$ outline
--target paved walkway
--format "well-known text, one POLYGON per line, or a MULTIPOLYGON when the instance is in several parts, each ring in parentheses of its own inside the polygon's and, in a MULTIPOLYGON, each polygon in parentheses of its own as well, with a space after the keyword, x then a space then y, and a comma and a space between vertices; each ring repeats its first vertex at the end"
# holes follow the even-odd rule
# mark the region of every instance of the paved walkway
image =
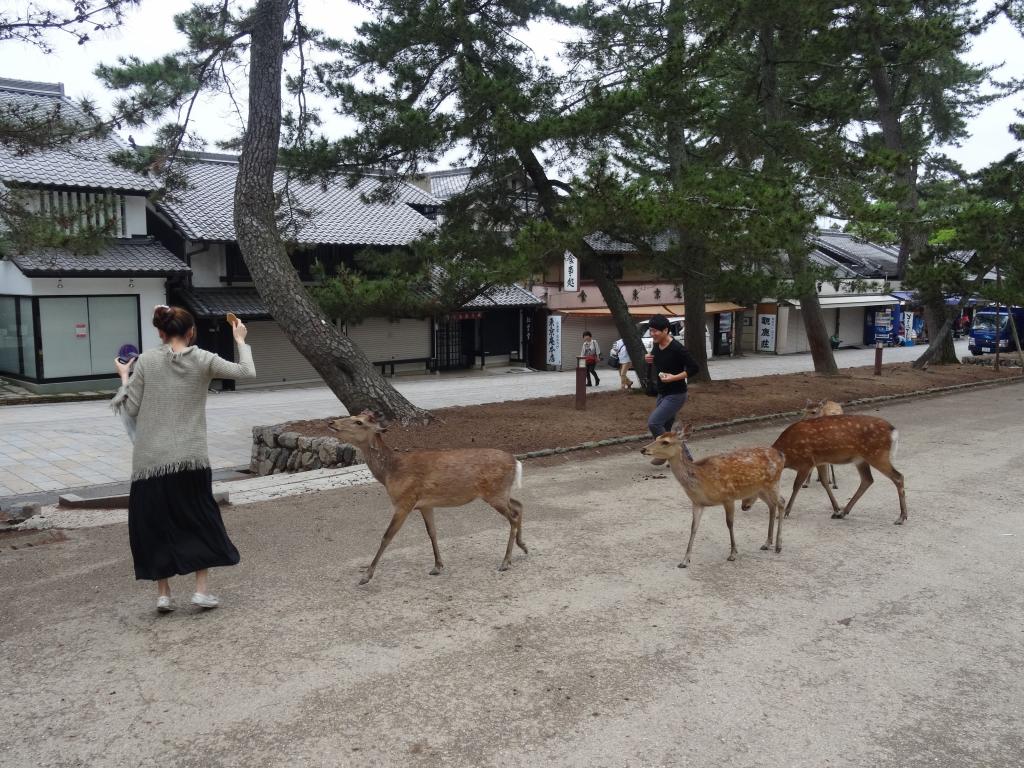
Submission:
MULTIPOLYGON (((131 446, 118 419, 113 417, 105 401, 5 406, 0 409, 0 498, 123 481, 129 479, 131 446)), ((207 411, 210 457, 214 469, 249 464, 252 426, 339 415, 345 411, 326 386, 270 390, 253 390, 210 394, 207 411)), ((418 405, 429 409, 569 394, 574 388, 574 372, 486 372, 394 379, 398 391, 418 405)), ((712 360, 709 367, 715 380, 814 370, 809 353, 784 356, 750 356, 712 360)), ((870 365, 874 359, 874 349, 837 351, 836 360, 840 368, 870 365)), ((885 363, 915 360, 923 351, 922 347, 885 349, 885 363)), ((605 386, 614 386, 616 374, 606 367, 605 386)), ((966 341, 957 342, 959 355, 967 354, 966 341)))

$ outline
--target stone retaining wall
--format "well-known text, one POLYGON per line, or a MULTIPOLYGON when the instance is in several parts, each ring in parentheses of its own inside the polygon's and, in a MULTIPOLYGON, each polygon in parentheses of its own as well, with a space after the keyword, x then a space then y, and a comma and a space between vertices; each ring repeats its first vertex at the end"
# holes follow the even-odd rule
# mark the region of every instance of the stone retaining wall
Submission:
POLYGON ((268 475, 286 472, 303 471, 323 468, 351 466, 362 462, 362 458, 355 447, 331 437, 307 437, 291 431, 284 431, 282 426, 254 426, 250 471, 259 475, 268 475))
MULTIPOLYGON (((962 358, 962 362, 966 364, 993 366, 995 359, 995 353, 991 353, 978 356, 966 356, 962 358)), ((1020 361, 1015 350, 1009 352, 1003 351, 1000 356, 1000 365, 1003 367, 1021 367, 1020 361)))

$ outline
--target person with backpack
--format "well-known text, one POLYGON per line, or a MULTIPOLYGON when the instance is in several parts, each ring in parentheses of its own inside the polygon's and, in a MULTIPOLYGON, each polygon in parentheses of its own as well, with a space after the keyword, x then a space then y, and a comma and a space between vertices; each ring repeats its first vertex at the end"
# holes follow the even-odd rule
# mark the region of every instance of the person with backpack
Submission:
POLYGON ((628 371, 633 367, 624 340, 620 338, 613 345, 610 352, 609 361, 610 365, 618 369, 620 380, 620 390, 626 391, 632 388, 633 383, 628 375, 628 371))

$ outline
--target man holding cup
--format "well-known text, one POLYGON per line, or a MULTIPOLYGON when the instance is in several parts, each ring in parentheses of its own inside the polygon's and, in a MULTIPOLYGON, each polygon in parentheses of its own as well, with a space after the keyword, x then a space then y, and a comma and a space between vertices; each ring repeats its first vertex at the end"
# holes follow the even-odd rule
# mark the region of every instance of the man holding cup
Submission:
MULTIPOLYGON (((701 369, 690 353, 676 340, 671 336, 669 319, 662 315, 656 315, 648 322, 653 343, 651 352, 644 357, 648 364, 652 364, 657 383, 657 399, 655 408, 649 416, 648 427, 653 436, 657 437, 672 429, 676 416, 687 400, 687 381, 689 377, 697 374, 701 369)), ((654 458, 651 463, 657 465, 663 464, 665 460, 654 458)))

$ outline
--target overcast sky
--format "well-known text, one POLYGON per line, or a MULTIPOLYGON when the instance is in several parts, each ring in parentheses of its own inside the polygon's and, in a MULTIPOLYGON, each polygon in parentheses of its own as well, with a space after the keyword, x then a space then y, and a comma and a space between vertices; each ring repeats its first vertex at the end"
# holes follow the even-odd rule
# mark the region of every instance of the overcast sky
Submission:
MULTIPOLYGON (((78 46, 72 38, 51 40, 55 52, 46 55, 30 45, 7 42, 0 49, 0 77, 64 83, 67 94, 73 98, 88 97, 104 109, 112 102, 113 94, 107 93, 92 73, 98 63, 114 63, 119 56, 136 55, 147 60, 181 47, 182 41, 173 28, 172 15, 191 7, 189 0, 143 0, 140 8, 128 12, 127 23, 119 29, 97 37, 86 46, 78 46)), ((971 136, 961 147, 949 148, 949 153, 969 170, 974 170, 1005 155, 1015 147, 1006 129, 1014 119, 1014 108, 1024 108, 1024 96, 1019 95, 990 106, 970 124, 971 136)), ((1024 45, 1009 24, 1001 21, 978 40, 972 59, 985 64, 1005 64, 998 74, 999 78, 1024 77, 1024 45)), ((344 0, 304 0, 303 6, 307 24, 324 29, 333 36, 348 37, 362 17, 362 11, 344 0)), ((208 99, 197 105, 193 116, 196 130, 211 143, 228 138, 238 131, 239 121, 229 100, 222 97, 208 99)), ((545 27, 534 31, 526 40, 541 54, 550 54, 557 50, 562 29, 545 27)), ((341 116, 328 119, 327 130, 339 136, 352 127, 341 116)), ((139 130, 134 137, 140 144, 148 140, 149 132, 139 130)), ((24 6, 28 0, 3 3, 8 6, 24 6)))

